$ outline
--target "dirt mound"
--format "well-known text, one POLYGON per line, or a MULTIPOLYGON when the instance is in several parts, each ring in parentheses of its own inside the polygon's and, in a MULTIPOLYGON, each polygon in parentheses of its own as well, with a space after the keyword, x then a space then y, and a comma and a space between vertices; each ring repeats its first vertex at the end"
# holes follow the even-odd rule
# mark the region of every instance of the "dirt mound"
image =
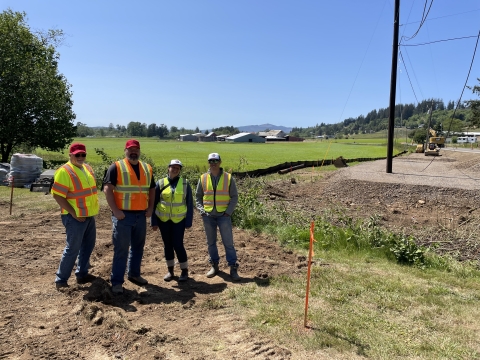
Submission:
POLYGON ((282 248, 265 237, 234 229, 234 234, 242 279, 238 285, 230 281, 223 250, 219 247, 222 258, 220 276, 208 280, 203 274, 209 269, 205 237, 201 221, 195 218, 193 227, 186 232, 185 241, 189 259, 191 279, 185 283, 162 281, 166 270, 163 254, 163 245, 159 234, 149 230, 142 269, 143 275, 150 283, 143 288, 127 281, 124 285, 126 290, 124 296, 113 296, 108 282, 113 252, 111 241, 111 221, 109 212, 105 207, 97 218, 97 243, 91 259, 92 273, 99 277, 90 284, 78 285, 70 278, 70 287, 63 291, 56 291, 53 281, 64 244, 64 230, 58 213, 39 214, 32 217, 26 214, 20 221, 6 221, 2 223, 2 244, 0 270, 3 275, 0 348, 0 358, 44 359, 63 359, 154 358, 208 359, 215 353, 220 358, 259 358, 284 359, 290 358, 291 352, 269 339, 260 338, 229 310, 229 299, 223 294, 227 287, 244 286, 250 282, 267 285, 270 277, 285 273, 293 273, 304 259, 282 248))

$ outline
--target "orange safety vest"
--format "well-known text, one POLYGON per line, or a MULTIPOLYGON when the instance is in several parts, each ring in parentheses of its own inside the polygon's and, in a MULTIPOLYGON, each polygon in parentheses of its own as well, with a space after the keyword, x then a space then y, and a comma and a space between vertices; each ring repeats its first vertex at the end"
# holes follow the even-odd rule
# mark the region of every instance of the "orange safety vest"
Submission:
MULTIPOLYGON (((73 166, 69 163, 63 165, 60 169, 64 169, 69 176, 73 185, 73 190, 63 184, 56 182, 52 185, 52 193, 56 193, 65 197, 69 203, 74 209, 78 217, 88 217, 97 215, 99 211, 96 182, 93 170, 89 165, 84 164, 84 167, 87 171, 85 179, 79 177, 73 166)), ((62 214, 69 214, 66 210, 62 208, 62 214)))
POLYGON ((202 186, 204 194, 203 198, 203 202, 204 208, 206 212, 212 212, 215 207, 218 212, 224 212, 228 207, 230 200, 229 190, 231 178, 231 174, 223 171, 220 177, 216 188, 214 189, 210 174, 208 173, 202 175, 201 178, 202 186))
POLYGON ((139 161, 140 179, 138 179, 128 159, 124 159, 119 161, 115 162, 117 170, 117 184, 113 190, 115 203, 120 210, 146 210, 148 207, 150 184, 153 171, 151 166, 145 162, 139 161))

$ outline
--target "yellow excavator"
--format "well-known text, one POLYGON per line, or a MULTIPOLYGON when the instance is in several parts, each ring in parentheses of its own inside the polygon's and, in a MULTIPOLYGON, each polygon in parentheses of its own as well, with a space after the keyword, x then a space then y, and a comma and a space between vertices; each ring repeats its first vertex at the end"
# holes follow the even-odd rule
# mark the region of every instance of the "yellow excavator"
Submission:
POLYGON ((441 148, 445 147, 445 137, 439 136, 437 135, 436 131, 431 128, 429 130, 431 137, 429 137, 429 143, 433 143, 434 144, 438 147, 441 148))
POLYGON ((440 149, 436 144, 431 142, 427 146, 424 154, 426 155, 424 156, 430 156, 428 155, 434 156, 438 156, 439 154, 440 149))
POLYGON ((431 128, 429 128, 429 132, 432 136, 428 138, 428 142, 424 145, 423 143, 417 145, 415 153, 424 153, 426 157, 427 156, 430 155, 434 156, 438 156, 441 147, 442 149, 445 145, 445 137, 439 136, 438 137, 436 131, 431 128))

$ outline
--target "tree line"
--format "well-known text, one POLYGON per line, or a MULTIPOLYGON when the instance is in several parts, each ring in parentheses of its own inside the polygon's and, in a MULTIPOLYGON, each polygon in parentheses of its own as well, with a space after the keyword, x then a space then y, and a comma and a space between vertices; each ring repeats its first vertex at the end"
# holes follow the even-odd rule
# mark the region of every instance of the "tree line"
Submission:
MULTIPOLYGON (((460 103, 455 107, 455 101, 448 101, 446 105, 441 99, 427 99, 420 102, 416 105, 411 103, 407 104, 397 104, 395 107, 395 127, 405 127, 414 131, 419 128, 426 127, 430 120, 430 126, 441 133, 446 132, 461 132, 467 127, 480 127, 480 110, 474 110, 480 108, 480 106, 476 105, 479 101, 471 100, 460 103)), ((380 131, 388 129, 390 108, 386 107, 371 111, 365 115, 361 115, 355 118, 351 117, 335 124, 327 124, 323 122, 311 127, 294 127, 290 133, 292 136, 307 137, 321 136, 338 137, 350 136, 360 134, 374 133, 380 131)), ((480 96, 480 87, 477 86, 471 89, 475 93, 480 96)))

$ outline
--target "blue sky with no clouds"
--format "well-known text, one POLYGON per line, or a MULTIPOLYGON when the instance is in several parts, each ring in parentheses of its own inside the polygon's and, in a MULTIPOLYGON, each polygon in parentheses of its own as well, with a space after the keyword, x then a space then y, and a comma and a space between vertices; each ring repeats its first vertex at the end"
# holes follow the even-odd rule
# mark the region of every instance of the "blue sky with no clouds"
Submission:
MULTIPOLYGON (((61 55, 59 68, 72 85, 76 120, 91 126, 126 125, 131 121, 181 127, 206 129, 226 125, 240 126, 270 123, 275 125, 309 127, 321 122, 335 123, 350 117, 356 117, 375 109, 388 107, 392 52, 394 0, 347 0, 331 1, 309 0, 254 0, 231 1, 209 0, 162 1, 158 0, 130 1, 0 0, 3 10, 26 11, 31 29, 62 29, 68 35, 65 44, 58 49, 61 55)), ((425 22, 415 38, 401 43, 412 45, 435 42, 428 45, 401 47, 407 70, 399 60, 398 67, 397 103, 415 103, 431 97, 456 101, 460 96, 467 77, 480 28, 480 2, 476 0, 435 0, 425 22), (453 41, 434 41, 470 37, 453 41)), ((429 6, 432 0, 401 0, 400 35, 411 36, 418 30, 425 3, 429 6)), ((478 49, 467 84, 476 85, 480 76, 480 49, 478 49)), ((462 99, 478 98, 466 88, 462 99)))

